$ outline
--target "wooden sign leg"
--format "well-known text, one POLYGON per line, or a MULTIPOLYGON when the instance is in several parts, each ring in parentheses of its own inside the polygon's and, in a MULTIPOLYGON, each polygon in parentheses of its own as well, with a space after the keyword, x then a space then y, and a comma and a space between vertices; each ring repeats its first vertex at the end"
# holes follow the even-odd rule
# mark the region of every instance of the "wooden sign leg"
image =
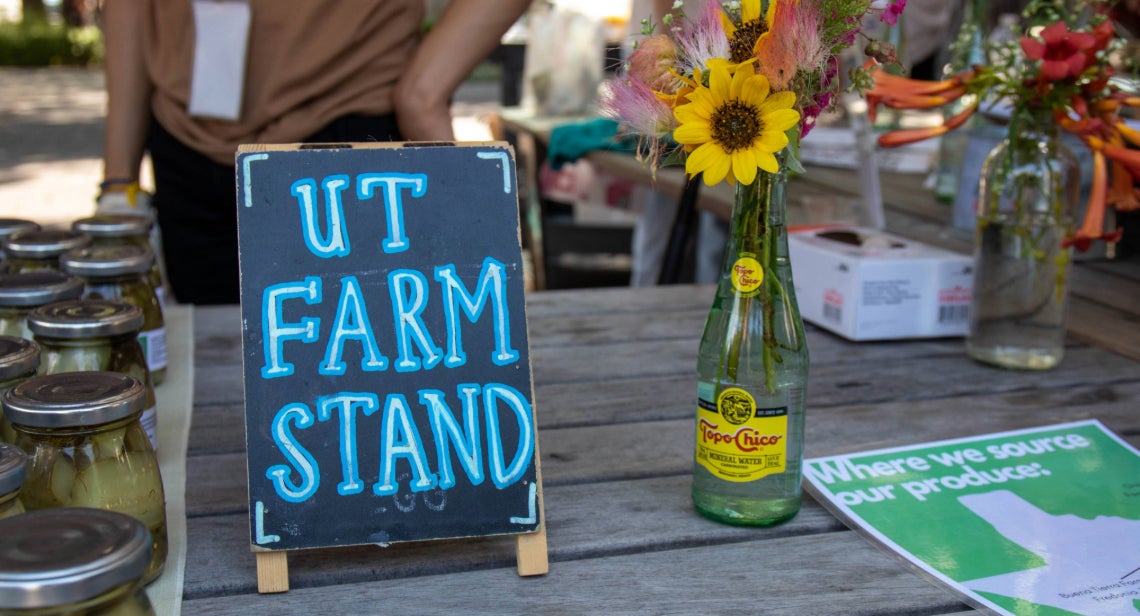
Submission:
POLYGON ((258 586, 258 593, 272 593, 285 592, 289 590, 287 551, 259 551, 255 553, 257 566, 258 586))
POLYGON ((538 530, 533 533, 518 535, 516 547, 517 573, 521 576, 535 576, 548 574, 549 570, 547 539, 541 472, 540 458, 536 439, 535 454, 536 480, 536 514, 540 522, 538 530))

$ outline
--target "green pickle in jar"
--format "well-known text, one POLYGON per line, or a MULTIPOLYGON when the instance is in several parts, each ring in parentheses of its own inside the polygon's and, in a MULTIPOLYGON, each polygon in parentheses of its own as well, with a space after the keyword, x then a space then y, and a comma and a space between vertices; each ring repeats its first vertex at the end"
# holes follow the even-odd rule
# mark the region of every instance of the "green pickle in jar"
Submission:
MULTIPOLYGON (((0 336, 0 394, 23 381, 35 375, 38 369, 40 360, 40 346, 29 339, 10 336, 0 336)), ((10 424, 0 411, 0 442, 7 443, 14 443, 15 433, 10 424)))
POLYGON ((111 371, 130 375, 145 384, 147 404, 142 416, 142 425, 153 446, 158 447, 156 401, 153 384, 141 344, 138 339, 145 318, 141 309, 123 301, 98 299, 80 299, 58 302, 37 308, 28 315, 28 325, 41 349, 40 374, 56 374, 68 372, 111 371))
POLYGON ((0 443, 0 519, 8 518, 25 512, 25 509, 19 497, 19 492, 26 479, 26 472, 27 456, 21 449, 11 443, 0 443))
POLYGON ((154 449, 138 421, 146 402, 145 386, 133 377, 115 372, 72 372, 35 377, 5 392, 0 400, 17 433, 16 443, 29 457, 26 482, 21 492, 22 504, 30 511, 66 507, 88 507, 118 512, 138 519, 150 532, 153 545, 153 557, 143 578, 148 583, 161 573, 168 550, 163 485, 154 449))
POLYGON ((84 298, 120 300, 138 307, 143 311, 144 319, 139 338, 152 379, 156 385, 163 382, 167 370, 166 335, 162 307, 154 288, 147 275, 155 261, 153 252, 145 246, 125 245, 91 246, 70 251, 60 258, 60 267, 64 272, 81 278, 85 284, 84 298))
POLYGON ((84 283, 80 278, 56 271, 45 270, 16 274, 0 274, 0 335, 22 337, 30 340, 33 336, 26 323, 28 313, 40 306, 62 300, 80 298, 84 289, 84 283))
POLYGON ((155 612, 143 586, 142 578, 152 557, 152 543, 147 529, 136 519, 116 512, 89 508, 69 508, 34 511, 0 521, 0 613, 13 616, 154 616, 155 612))
POLYGON ((49 229, 18 231, 3 239, 2 245, 8 265, 8 273, 21 273, 46 270, 59 270, 59 257, 68 251, 88 245, 92 241, 88 235, 69 230, 49 229))

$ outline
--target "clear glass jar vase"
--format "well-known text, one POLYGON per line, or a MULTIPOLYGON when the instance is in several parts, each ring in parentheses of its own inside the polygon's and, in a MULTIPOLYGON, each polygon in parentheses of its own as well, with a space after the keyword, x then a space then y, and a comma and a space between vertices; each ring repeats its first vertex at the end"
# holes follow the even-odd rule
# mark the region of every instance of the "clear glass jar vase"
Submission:
POLYGON ((111 371, 129 375, 145 384, 147 406, 142 414, 142 425, 154 448, 158 448, 157 415, 156 394, 139 336, 145 318, 141 309, 124 301, 97 299, 79 299, 59 302, 39 307, 28 315, 28 325, 41 349, 39 374, 48 375, 70 372, 111 371))
POLYGON ((65 508, 35 511, 0 521, 0 613, 11 616, 154 616, 154 609, 140 582, 151 556, 151 541, 146 528, 136 519, 116 512, 86 508, 65 508))
POLYGON ((168 548, 163 484, 155 452, 140 423, 140 416, 146 404, 146 387, 134 377, 114 372, 75 372, 41 376, 28 380, 4 393, 0 400, 17 433, 16 443, 29 457, 26 480, 20 494, 24 506, 30 511, 59 508, 84 507, 113 511, 134 517, 145 525, 151 542, 150 559, 145 568, 144 582, 149 583, 163 571, 168 548))
MULTIPOLYGON (((87 218, 77 220, 72 223, 72 230, 90 236, 92 246, 136 246, 148 248, 157 255, 157 250, 150 242, 153 227, 153 223, 150 217, 142 214, 121 214, 99 213, 87 218)), ((147 275, 161 306, 165 307, 166 302, 164 281, 157 257, 148 270, 147 275)))
POLYGON ((12 444, 0 441, 0 520, 24 513, 25 509, 19 497, 19 493, 26 479, 27 457, 23 450, 12 444))
POLYGON ((164 381, 167 368, 166 333, 163 310, 155 289, 149 276, 155 261, 153 252, 146 246, 123 244, 119 245, 95 245, 70 251, 60 257, 60 267, 64 272, 82 278, 84 285, 83 298, 117 300, 136 306, 142 310, 144 319, 139 338, 151 377, 156 386, 164 381))
POLYGON ((1062 243, 1073 233, 1073 214, 1079 199, 1080 169, 1075 155, 1061 143, 1059 132, 1050 115, 1016 109, 1006 137, 987 157, 983 165, 979 191, 974 259, 974 277, 970 315, 970 329, 966 341, 967 355, 978 362, 1010 369, 1041 370, 1055 367, 1063 358, 1071 258, 1071 249, 1062 243))
POLYGON ((786 174, 782 171, 776 174, 760 172, 752 185, 738 185, 722 273, 701 340, 698 359, 698 402, 692 499, 697 510, 706 517, 730 524, 760 526, 772 525, 792 518, 800 508, 801 495, 804 412, 808 371, 808 350, 793 284, 786 229, 786 174))

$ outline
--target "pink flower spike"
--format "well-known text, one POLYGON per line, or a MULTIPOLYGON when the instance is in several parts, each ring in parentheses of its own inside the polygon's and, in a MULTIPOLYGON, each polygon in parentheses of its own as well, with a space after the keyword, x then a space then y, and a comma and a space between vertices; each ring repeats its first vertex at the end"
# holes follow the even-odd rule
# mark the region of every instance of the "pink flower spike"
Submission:
POLYGON ((894 27, 906 6, 906 0, 894 0, 886 8, 880 16, 881 21, 894 27))

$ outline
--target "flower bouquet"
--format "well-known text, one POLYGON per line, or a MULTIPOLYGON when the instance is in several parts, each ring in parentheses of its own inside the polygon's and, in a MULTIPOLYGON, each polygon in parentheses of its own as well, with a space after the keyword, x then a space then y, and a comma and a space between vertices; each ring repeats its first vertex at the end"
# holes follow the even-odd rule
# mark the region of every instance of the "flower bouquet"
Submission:
MULTIPOLYGON (((799 144, 841 89, 839 53, 861 40, 872 43, 861 31, 865 19, 876 10, 886 21, 897 19, 905 1, 874 3, 870 0, 746 0, 724 3, 708 0, 690 13, 679 1, 657 29, 649 26, 603 102, 603 109, 641 139, 641 153, 651 166, 683 160, 687 174, 711 186, 726 181, 737 189, 721 278, 700 344, 698 364, 698 400, 693 500, 701 514, 733 524, 770 525, 794 517, 799 508, 803 439, 803 415, 808 366, 803 326, 795 299, 784 224, 787 173, 803 171, 798 161, 799 144)), ((889 46, 874 42, 867 50, 885 61, 892 55, 889 46)))
POLYGON ((1120 114, 1127 107, 1140 107, 1136 86, 1116 75, 1112 62, 1125 42, 1116 34, 1108 0, 1033 0, 1023 14, 1025 33, 1018 42, 985 50, 992 63, 978 65, 938 82, 924 82, 875 71, 873 88, 866 94, 872 110, 880 105, 897 109, 926 109, 959 104, 963 109, 938 126, 888 132, 879 138, 879 144, 889 147, 941 135, 964 125, 974 113, 1007 110, 1008 135, 984 162, 978 197, 974 288, 967 351, 975 360, 1008 368, 1043 369, 1054 367, 1063 355, 1069 266, 1072 248, 1084 251, 1096 240, 1116 242, 1123 229, 1105 230, 1107 207, 1122 211, 1140 209, 1140 151, 1127 146, 1140 146, 1140 132, 1126 124, 1120 114), (1080 171, 1076 159, 1060 140, 1061 130, 1076 136, 1091 154, 1092 179, 1082 224, 1075 229, 1072 218, 1079 201, 1080 171))

